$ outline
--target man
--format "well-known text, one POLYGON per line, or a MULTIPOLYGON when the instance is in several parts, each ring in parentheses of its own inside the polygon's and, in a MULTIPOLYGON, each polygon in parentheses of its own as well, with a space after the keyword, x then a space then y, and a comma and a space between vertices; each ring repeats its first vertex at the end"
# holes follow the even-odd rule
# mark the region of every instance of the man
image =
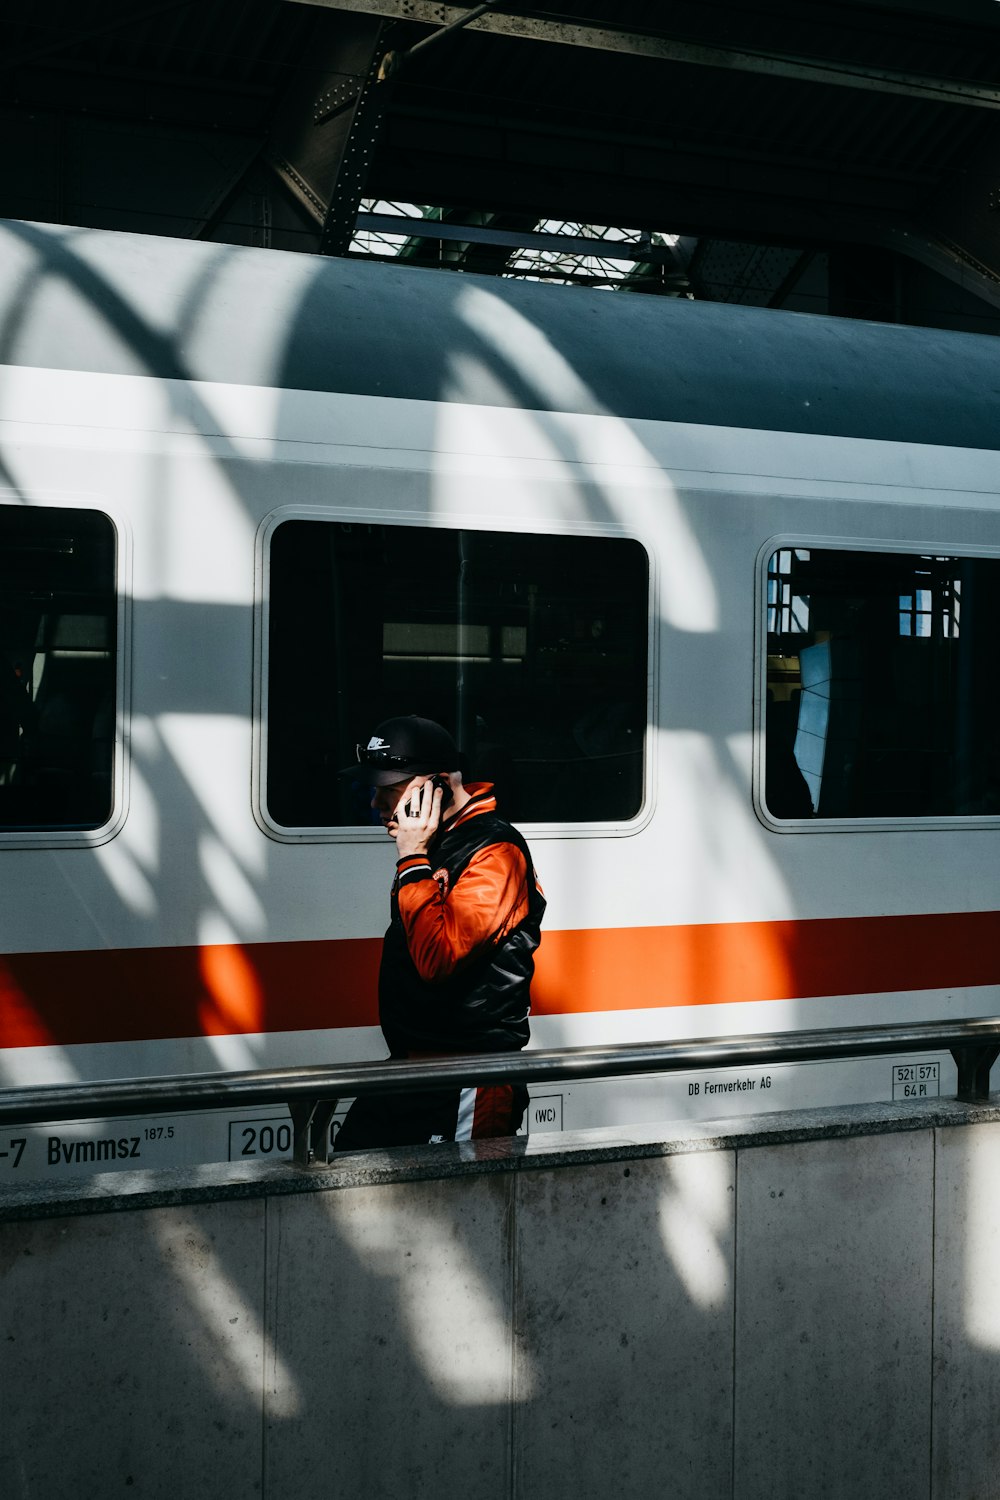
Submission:
MULTIPOLYGON (((379 1020, 392 1057, 418 1058, 521 1050, 529 1040, 529 990, 545 901, 537 884, 528 848, 520 834, 497 814, 492 784, 463 784, 457 747, 447 731, 432 721, 411 715, 384 721, 357 757, 375 791, 371 802, 396 845, 397 865, 391 895, 391 921, 384 940, 379 979, 379 1020)), ((335 1141, 338 1150, 510 1135, 519 1128, 529 1096, 522 1084, 363 1097, 353 1105, 335 1141)))

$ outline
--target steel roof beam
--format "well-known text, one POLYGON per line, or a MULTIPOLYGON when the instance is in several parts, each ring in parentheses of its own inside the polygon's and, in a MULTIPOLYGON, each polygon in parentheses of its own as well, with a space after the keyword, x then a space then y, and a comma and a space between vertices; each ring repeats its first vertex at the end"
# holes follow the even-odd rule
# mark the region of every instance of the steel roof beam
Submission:
POLYGON ((335 131, 340 127, 340 153, 335 177, 324 216, 319 248, 322 254, 342 255, 347 253, 354 234, 358 212, 387 106, 394 86, 383 70, 386 51, 383 38, 388 29, 383 22, 375 39, 368 69, 332 115, 325 114, 328 105, 318 101, 315 121, 335 131))
MULTIPOLYGON (((770 52, 761 52, 676 40, 660 36, 490 12, 467 23, 470 30, 549 43, 578 46, 689 65, 756 73, 808 82, 899 95, 948 104, 1000 110, 1000 89, 954 80, 770 52)), ((440 4, 433 0, 288 0, 329 10, 360 13, 439 26, 459 21, 468 11, 468 7, 440 4)))
POLYGON ((405 234, 410 238, 491 245, 516 249, 533 249, 622 261, 674 266, 677 259, 670 247, 584 236, 506 230, 488 225, 475 225, 405 216, 362 212, 357 215, 357 230, 379 233, 405 234))
POLYGON ((386 105, 394 85, 380 78, 389 33, 399 29, 368 15, 340 19, 326 11, 313 38, 309 63, 297 72, 278 111, 262 159, 281 181, 292 198, 316 225, 320 254, 345 254, 349 245, 386 105))

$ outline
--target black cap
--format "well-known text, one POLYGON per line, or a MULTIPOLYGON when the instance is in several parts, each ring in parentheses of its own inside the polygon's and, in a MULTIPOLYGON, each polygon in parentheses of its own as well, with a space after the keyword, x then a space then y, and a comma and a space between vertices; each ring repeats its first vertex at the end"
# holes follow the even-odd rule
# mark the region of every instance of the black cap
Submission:
POLYGON ((433 721, 413 715, 390 718, 379 725, 367 743, 356 747, 357 765, 345 768, 345 773, 365 770, 370 785, 383 786, 418 774, 453 771, 459 768, 460 755, 452 736, 440 725, 433 721))

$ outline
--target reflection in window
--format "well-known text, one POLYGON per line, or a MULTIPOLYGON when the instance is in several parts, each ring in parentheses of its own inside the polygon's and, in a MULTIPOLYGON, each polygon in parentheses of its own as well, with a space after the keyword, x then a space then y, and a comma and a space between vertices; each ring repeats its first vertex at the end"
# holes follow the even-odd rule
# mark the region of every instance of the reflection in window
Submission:
POLYGON ((116 546, 114 529, 108 517, 93 511, 4 506, 0 508, 0 830, 86 829, 102 825, 111 815, 115 729, 116 633, 116 546))
POLYGON ((939 577, 935 580, 928 568, 915 569, 912 590, 899 596, 899 635, 931 638, 935 632, 935 624, 944 637, 957 637, 959 633, 961 582, 959 578, 939 577))
POLYGON ((335 775, 380 720, 411 711, 439 720, 453 733, 464 756, 466 779, 495 781, 504 811, 515 821, 605 821, 632 818, 641 807, 647 696, 648 577, 646 553, 634 540, 560 537, 290 520, 274 529, 270 553, 266 796, 269 815, 284 827, 345 826, 372 823, 369 789, 362 779, 335 775))
POLYGON ((800 562, 809 560, 809 552, 802 550, 783 550, 773 554, 768 565, 767 584, 767 607, 768 619, 767 628, 769 633, 788 634, 797 633, 808 629, 809 615, 808 599, 794 593, 792 581, 792 559, 800 562))
POLYGON ((1000 560, 812 549, 775 552, 768 567, 768 604, 765 804, 775 818, 1000 815, 1000 703, 995 685, 996 646, 1000 638, 1000 560))

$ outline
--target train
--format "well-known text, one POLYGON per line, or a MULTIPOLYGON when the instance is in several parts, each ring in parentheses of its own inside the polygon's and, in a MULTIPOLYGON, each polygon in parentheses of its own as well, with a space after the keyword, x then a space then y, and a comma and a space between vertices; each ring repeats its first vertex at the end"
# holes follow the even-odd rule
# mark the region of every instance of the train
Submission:
MULTIPOLYGON (((381 1058, 374 983, 394 861, 362 777, 339 774, 381 718, 412 711, 444 722, 459 740, 468 779, 494 782, 502 809, 527 837, 548 904, 533 990, 532 1046, 553 1047, 995 1015, 1000 895, 1000 712, 996 663, 1000 601, 1000 346, 989 336, 475 276, 408 266, 10 221, 0 224, 0 1084, 5 1087, 381 1058)), ((948 1055, 571 1085, 533 1094, 528 1128, 562 1130, 945 1092, 954 1069, 948 1055)), ((126 1139, 128 1166, 287 1153, 292 1132, 278 1110, 247 1117, 214 1115, 0 1133, 0 1177, 74 1171, 126 1139)))

